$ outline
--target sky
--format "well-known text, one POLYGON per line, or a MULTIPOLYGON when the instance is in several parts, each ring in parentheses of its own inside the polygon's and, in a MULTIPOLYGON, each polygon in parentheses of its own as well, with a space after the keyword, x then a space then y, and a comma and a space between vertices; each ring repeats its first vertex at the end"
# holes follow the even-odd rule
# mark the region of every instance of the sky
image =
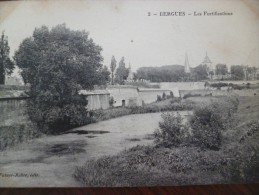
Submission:
POLYGON ((198 65, 203 61, 206 51, 213 64, 224 63, 230 66, 235 64, 254 66, 259 67, 259 1, 255 0, 194 0, 180 1, 174 0, 160 1, 103 1, 63 1, 30 1, 8 2, 0 2, 0 31, 4 30, 8 38, 12 56, 19 46, 23 39, 32 35, 34 29, 46 24, 50 28, 58 24, 66 23, 66 26, 74 30, 85 30, 89 32, 92 39, 103 48, 102 54, 104 58, 103 64, 109 66, 113 54, 118 62, 124 55, 127 67, 130 64, 134 72, 140 67, 147 66, 157 66, 177 64, 183 65, 186 51, 189 58, 190 67, 194 67, 198 65), (233 14, 230 16, 204 16, 204 11, 211 12, 226 12, 233 14), (159 16, 160 12, 185 12, 185 16, 159 16), (202 16, 194 16, 194 12, 200 12, 202 16), (152 16, 147 16, 149 11, 152 16))

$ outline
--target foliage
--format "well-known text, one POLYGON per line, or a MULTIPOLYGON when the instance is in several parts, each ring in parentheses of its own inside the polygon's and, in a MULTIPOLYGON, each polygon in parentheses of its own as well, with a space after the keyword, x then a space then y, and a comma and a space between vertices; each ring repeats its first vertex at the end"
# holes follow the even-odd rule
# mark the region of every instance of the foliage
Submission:
POLYGON ((230 69, 232 79, 237 80, 243 80, 245 76, 243 68, 243 66, 239 65, 232 65, 230 69))
POLYGON ((186 99, 190 97, 197 97, 202 95, 200 94, 194 94, 188 93, 184 95, 183 98, 184 99, 186 99))
POLYGON ((117 63, 115 58, 116 57, 112 56, 110 68, 111 70, 111 78, 112 76, 111 80, 112 78, 111 82, 112 81, 111 83, 113 86, 114 82, 114 74, 116 67, 116 63, 117 63))
POLYGON ((115 78, 115 82, 119 84, 124 84, 124 83, 127 78, 129 73, 129 69, 127 69, 124 61, 124 57, 123 56, 119 63, 119 65, 116 71, 115 78))
POLYGON ((231 123, 233 118, 233 114, 237 111, 238 103, 238 99, 235 97, 227 97, 222 100, 212 102, 212 103, 199 106, 194 109, 194 112, 192 117, 190 123, 192 130, 193 136, 193 140, 195 144, 203 148, 215 149, 218 150, 222 143, 222 132, 231 126, 231 123))
POLYGON ((193 68, 192 72, 193 78, 194 76, 193 80, 197 81, 204 80, 208 78, 208 74, 207 69, 209 68, 205 65, 200 65, 196 66, 195 68, 193 68))
POLYGON ((217 88, 225 87, 229 86, 228 83, 224 83, 220 82, 221 83, 212 83, 211 82, 210 87, 217 88))
POLYGON ((157 102, 162 101, 162 97, 159 95, 157 95, 157 101, 156 99, 157 102))
POLYGON ((215 72, 217 76, 221 75, 222 77, 223 80, 223 75, 226 75, 228 73, 228 69, 226 64, 217 64, 216 67, 216 72, 215 72))
POLYGON ((15 54, 15 59, 16 63, 21 69, 23 78, 25 83, 29 83, 31 87, 29 94, 31 97, 28 104, 29 110, 28 112, 31 120, 36 123, 40 131, 47 133, 55 133, 66 130, 74 126, 85 124, 89 122, 85 108, 87 102, 85 98, 77 93, 81 89, 92 89, 94 85, 103 84, 107 82, 108 72, 107 68, 103 68, 102 63, 101 48, 94 43, 93 40, 88 38, 88 34, 84 31, 77 31, 71 30, 63 24, 54 27, 50 30, 45 26, 35 29, 32 37, 26 38, 20 45, 18 50, 15 54))
POLYGON ((35 127, 30 123, 26 123, 28 124, 14 124, 10 126, 0 126, 0 151, 15 146, 20 143, 25 142, 39 136, 39 134, 40 133, 36 132, 35 127))
POLYGON ((136 73, 136 77, 137 79, 141 79, 148 80, 152 82, 171 82, 182 81, 187 76, 184 71, 184 66, 178 65, 166 65, 168 66, 154 67, 142 67, 138 69, 136 73))
MULTIPOLYGON (((244 118, 244 108, 248 114, 253 110, 258 113, 256 109, 252 108, 246 109, 247 105, 258 105, 257 97, 240 97, 241 105, 234 117, 238 120, 236 124, 227 130, 230 134, 223 134, 223 140, 221 150, 204 150, 192 145, 182 145, 173 149, 155 145, 143 146, 138 145, 123 151, 115 156, 106 156, 99 159, 91 160, 87 161, 83 166, 77 167, 74 175, 76 180, 85 186, 131 186, 172 185, 186 185, 222 183, 245 183, 243 182, 256 183, 259 181, 258 175, 259 165, 259 147, 258 143, 259 135, 259 128, 257 118, 257 114, 253 115, 254 121, 245 126, 238 133, 237 129, 244 124, 246 120, 240 120, 240 117, 244 118), (226 139, 232 136, 236 141, 226 142, 226 139), (254 100, 253 104, 250 103, 254 100)), ((239 104, 237 97, 224 97, 219 98, 213 97, 213 101, 219 102, 230 101, 224 105, 233 103, 232 108, 239 104)))
POLYGON ((184 139, 188 134, 188 127, 184 124, 183 119, 179 113, 175 114, 171 112, 172 113, 168 112, 166 113, 162 113, 162 115, 161 116, 163 121, 161 122, 159 122, 159 130, 158 128, 155 132, 155 143, 159 145, 166 146, 164 147, 179 146, 182 142, 183 144, 184 139))
POLYGON ((6 74, 10 75, 13 71, 14 67, 14 63, 13 62, 10 58, 9 56, 10 50, 10 48, 8 44, 8 38, 3 31, 0 40, 0 84, 5 84, 5 76, 6 74))
POLYGON ((226 165, 231 159, 226 158, 226 155, 217 151, 201 151, 197 148, 191 147, 185 147, 173 148, 175 149, 153 146, 141 146, 139 145, 126 150, 114 156, 105 156, 98 159, 89 160, 82 166, 76 167, 74 175, 75 179, 80 182, 84 186, 117 186, 115 187, 124 186, 144 186, 161 185, 159 186, 168 185, 181 185, 219 183, 227 182, 229 178, 227 178, 222 173, 226 165))
POLYGON ((169 99, 164 100, 157 102, 155 102, 150 104, 146 104, 142 106, 128 107, 116 107, 105 110, 99 109, 101 110, 98 110, 92 111, 93 115, 93 119, 92 122, 94 122, 106 120, 132 114, 154 113, 158 112, 171 111, 176 111, 189 110, 193 109, 193 104, 188 102, 180 104, 180 100, 177 98, 171 98, 169 99))

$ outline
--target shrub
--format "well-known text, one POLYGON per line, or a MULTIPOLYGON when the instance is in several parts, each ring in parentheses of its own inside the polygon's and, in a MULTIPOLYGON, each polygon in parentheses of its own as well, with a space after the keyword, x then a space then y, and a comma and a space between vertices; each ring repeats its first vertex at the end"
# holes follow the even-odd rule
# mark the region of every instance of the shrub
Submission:
POLYGON ((157 102, 162 101, 162 97, 159 95, 157 95, 157 102))
POLYGON ((114 103, 114 99, 112 95, 109 100, 109 106, 112 107, 113 107, 114 103))
POLYGON ((165 92, 163 92, 162 97, 163 101, 164 100, 166 99, 166 95, 165 92))
POLYGON ((195 143, 203 148, 215 149, 219 149, 221 145, 222 139, 222 131, 227 129, 227 128, 231 127, 232 123, 233 115, 237 110, 239 102, 237 98, 233 96, 229 97, 224 97, 223 99, 219 99, 209 104, 202 105, 194 109, 194 112, 190 122, 193 132, 193 139, 194 143, 195 143))
POLYGON ((29 140, 39 136, 39 134, 36 130, 34 126, 30 123, 26 124, 14 124, 10 126, 1 126, 0 129, 0 151, 14 146, 20 143, 25 142, 29 140))
POLYGON ((228 85, 228 83, 213 83, 209 85, 211 86, 210 87, 221 89, 219 88, 223 87, 227 87, 228 85))
POLYGON ((189 94, 185 94, 183 97, 183 99, 186 99, 190 97, 197 97, 202 95, 200 94, 195 94, 187 93, 189 94))
POLYGON ((186 125, 184 125, 183 120, 179 113, 176 114, 168 112, 166 113, 162 113, 161 118, 162 116, 163 121, 161 122, 159 122, 159 129, 156 130, 154 134, 155 134, 155 143, 158 145, 162 145, 166 147, 175 146, 179 146, 183 141, 188 132, 188 129, 186 125))

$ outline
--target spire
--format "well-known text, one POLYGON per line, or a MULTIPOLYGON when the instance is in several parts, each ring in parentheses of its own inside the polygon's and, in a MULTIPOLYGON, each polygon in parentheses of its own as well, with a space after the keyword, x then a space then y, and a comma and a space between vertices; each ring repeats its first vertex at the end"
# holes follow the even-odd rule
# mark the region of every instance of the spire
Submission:
POLYGON ((188 56, 186 51, 185 56, 185 68, 184 69, 185 73, 190 73, 190 70, 188 56))
POLYGON ((204 59, 203 64, 205 64, 212 63, 207 54, 207 50, 206 52, 206 55, 204 59))

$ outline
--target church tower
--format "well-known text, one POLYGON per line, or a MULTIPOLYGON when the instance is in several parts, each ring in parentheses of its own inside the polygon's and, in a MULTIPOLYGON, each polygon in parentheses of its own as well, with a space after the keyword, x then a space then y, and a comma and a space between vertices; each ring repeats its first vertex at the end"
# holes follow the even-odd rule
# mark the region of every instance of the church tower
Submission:
POLYGON ((186 52, 185 54, 185 63, 184 72, 188 74, 190 74, 190 70, 188 56, 186 52))
POLYGON ((208 72, 213 71, 214 73, 214 71, 212 67, 212 63, 207 54, 207 53, 206 51, 206 55, 202 63, 202 65, 206 65, 208 68, 208 72))

